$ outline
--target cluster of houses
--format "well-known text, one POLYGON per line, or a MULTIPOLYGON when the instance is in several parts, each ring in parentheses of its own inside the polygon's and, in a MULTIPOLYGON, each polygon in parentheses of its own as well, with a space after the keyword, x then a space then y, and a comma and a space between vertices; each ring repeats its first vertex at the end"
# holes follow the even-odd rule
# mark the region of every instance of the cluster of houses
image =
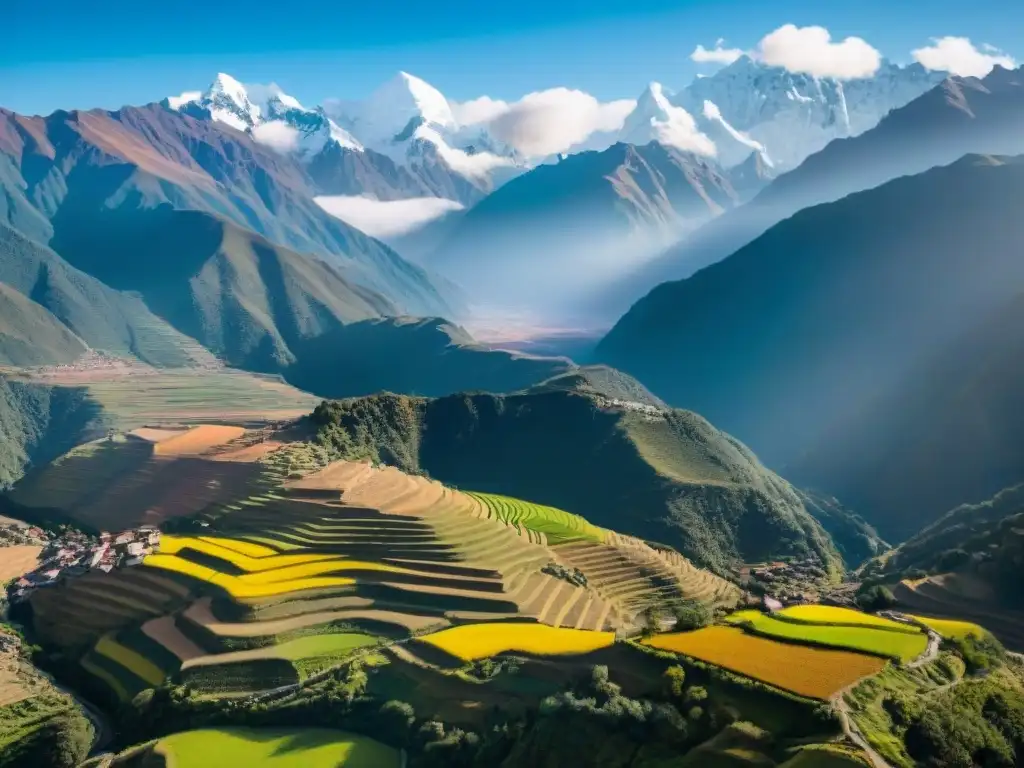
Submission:
POLYGON ((786 606, 817 602, 819 598, 819 590, 829 575, 818 560, 812 557, 797 561, 785 562, 780 561, 744 566, 739 570, 740 583, 748 593, 750 603, 761 603, 766 610, 777 610, 786 606))
POLYGON ((8 597, 12 602, 24 599, 35 589, 54 586, 69 578, 76 578, 94 570, 110 573, 113 569, 140 565, 146 555, 150 554, 159 546, 160 532, 156 527, 148 525, 114 534, 104 532, 97 537, 74 531, 69 531, 54 535, 48 540, 39 556, 37 568, 8 584, 8 597))

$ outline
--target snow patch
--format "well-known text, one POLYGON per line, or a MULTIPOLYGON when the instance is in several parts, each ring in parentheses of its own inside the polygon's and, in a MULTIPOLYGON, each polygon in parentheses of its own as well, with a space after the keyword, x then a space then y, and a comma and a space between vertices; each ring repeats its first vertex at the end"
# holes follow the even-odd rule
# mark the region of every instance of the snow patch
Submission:
POLYGON ((318 196, 313 199, 324 211, 373 237, 384 238, 406 235, 450 213, 465 208, 460 202, 442 198, 427 197, 388 201, 381 201, 371 197, 355 196, 318 196))
POLYGON ((652 82, 637 101, 635 108, 625 120, 620 137, 623 142, 641 146, 653 141, 682 150, 714 157, 718 153, 714 142, 699 129, 692 115, 684 108, 671 104, 660 83, 652 82))
POLYGON ((767 153, 766 148, 759 142, 753 139, 746 134, 736 129, 724 119, 719 108, 709 100, 704 100, 703 114, 706 119, 717 122, 735 141, 759 153, 769 167, 773 167, 773 164, 767 153))

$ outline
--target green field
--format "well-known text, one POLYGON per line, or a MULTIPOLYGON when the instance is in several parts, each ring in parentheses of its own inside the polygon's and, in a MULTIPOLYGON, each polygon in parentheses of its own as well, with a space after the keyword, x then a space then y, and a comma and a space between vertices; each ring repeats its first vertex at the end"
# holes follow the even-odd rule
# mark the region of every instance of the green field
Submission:
POLYGON ((579 540, 604 541, 606 533, 603 529, 593 525, 582 517, 553 507, 533 503, 501 495, 470 492, 469 494, 485 506, 489 516, 498 519, 507 524, 545 534, 549 544, 579 540))
POLYGON ((753 610, 736 612, 727 618, 728 623, 741 627, 746 631, 776 639, 800 642, 858 651, 899 660, 905 662, 914 659, 927 649, 928 637, 922 632, 913 633, 890 630, 883 627, 816 624, 788 621, 753 610))
POLYGON ((322 729, 269 729, 226 728, 189 731, 172 735, 161 740, 154 749, 169 758, 167 762, 177 768, 202 768, 215 765, 235 765, 250 768, 388 768, 402 764, 398 751, 373 740, 347 732, 322 729))

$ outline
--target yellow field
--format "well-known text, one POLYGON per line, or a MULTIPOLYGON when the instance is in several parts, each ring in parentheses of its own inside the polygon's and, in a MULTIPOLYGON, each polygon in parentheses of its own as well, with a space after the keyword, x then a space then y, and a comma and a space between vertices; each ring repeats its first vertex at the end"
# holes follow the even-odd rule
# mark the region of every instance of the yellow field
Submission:
POLYGON ((885 628, 890 630, 907 632, 912 634, 918 632, 914 627, 853 609, 834 606, 820 605, 800 605, 787 608, 773 615, 782 618, 807 623, 875 627, 885 628))
POLYGON ((615 637, 614 633, 554 627, 542 624, 526 623, 481 623, 455 627, 425 636, 420 639, 466 662, 489 657, 505 652, 518 652, 542 655, 566 655, 587 653, 611 645, 615 637))
POLYGON ((908 615, 909 617, 923 624, 945 638, 954 639, 963 639, 970 636, 982 638, 989 634, 985 628, 970 622, 908 615))
POLYGON ((166 676, 162 670, 143 656, 119 643, 110 636, 105 634, 98 642, 95 648, 96 652, 107 657, 123 666, 143 680, 153 686, 158 686, 163 682, 166 676))
MULTIPOLYGON (((258 544, 245 540, 226 538, 203 536, 197 539, 212 544, 218 545, 224 548, 235 551, 253 558, 270 557, 279 553, 271 547, 258 544)), ((187 537, 176 537, 179 538, 189 538, 187 537)))
POLYGON ((268 547, 256 544, 247 545, 265 554, 248 554, 240 550, 238 546, 245 546, 247 542, 209 537, 182 537, 171 535, 163 535, 160 542, 159 553, 173 555, 186 548, 207 554, 230 563, 249 573, 326 560, 334 559, 338 556, 327 554, 299 554, 279 555, 268 547))
POLYGON ((340 577, 320 577, 302 578, 270 583, 251 583, 243 580, 246 578, 221 573, 209 567, 197 564, 174 555, 154 554, 145 558, 144 565, 180 573, 220 586, 234 598, 243 599, 279 595, 309 589, 349 586, 355 583, 355 579, 340 577))
POLYGON ((80 664, 86 671, 104 681, 115 693, 121 701, 126 701, 131 698, 126 690, 119 680, 105 670, 91 662, 87 656, 80 659, 80 664))
POLYGON ((866 676, 880 672, 888 663, 880 658, 847 651, 822 649, 775 641, 752 635, 732 627, 713 626, 692 632, 658 635, 644 642, 652 647, 689 656, 809 698, 826 699, 866 676))

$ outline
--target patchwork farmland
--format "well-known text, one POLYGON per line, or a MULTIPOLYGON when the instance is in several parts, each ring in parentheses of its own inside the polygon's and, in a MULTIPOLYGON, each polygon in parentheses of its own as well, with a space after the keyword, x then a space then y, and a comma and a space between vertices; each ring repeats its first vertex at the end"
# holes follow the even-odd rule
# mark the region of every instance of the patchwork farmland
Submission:
POLYGON ((94 443, 72 452, 50 468, 47 479, 32 478, 17 489, 19 503, 55 509, 95 526, 194 517, 187 532, 163 534, 159 550, 136 568, 88 575, 32 595, 35 626, 44 638, 81 655, 81 666, 122 701, 169 678, 213 694, 244 694, 293 685, 375 647, 390 645, 413 658, 431 641, 403 643, 414 637, 446 638, 465 631, 526 638, 496 651, 537 651, 551 638, 587 650, 612 643, 615 631, 637 631, 645 608, 657 601, 693 597, 730 606, 739 594, 729 583, 638 541, 595 527, 579 516, 508 497, 460 492, 424 478, 350 461, 324 464, 310 445, 281 445, 266 434, 227 427, 201 426, 188 429, 141 429, 122 439, 94 443), (575 580, 560 576, 575 569, 575 580))

